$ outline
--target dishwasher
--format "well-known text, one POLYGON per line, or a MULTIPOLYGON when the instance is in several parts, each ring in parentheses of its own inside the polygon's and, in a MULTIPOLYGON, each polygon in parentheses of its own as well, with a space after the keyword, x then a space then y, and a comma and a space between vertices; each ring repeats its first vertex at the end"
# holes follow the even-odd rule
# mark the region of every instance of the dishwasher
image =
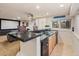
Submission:
POLYGON ((48 37, 45 35, 42 36, 41 45, 41 56, 48 56, 48 37), (43 37, 44 37, 44 38, 43 39, 43 37))

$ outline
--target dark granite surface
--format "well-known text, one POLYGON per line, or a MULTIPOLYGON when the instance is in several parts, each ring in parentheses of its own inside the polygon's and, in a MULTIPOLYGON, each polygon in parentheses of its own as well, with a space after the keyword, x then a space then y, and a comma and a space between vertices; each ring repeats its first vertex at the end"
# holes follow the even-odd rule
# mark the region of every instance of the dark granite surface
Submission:
MULTIPOLYGON (((11 32, 6 36, 11 36, 24 42, 25 42, 32 39, 37 37, 40 36, 42 41, 44 39, 47 37, 48 37, 56 32, 57 31, 46 31, 40 32, 38 33, 34 31, 35 32, 31 31, 33 32, 30 31, 24 32, 13 31, 15 32, 11 32)), ((9 37, 8 38, 9 40, 9 37)))

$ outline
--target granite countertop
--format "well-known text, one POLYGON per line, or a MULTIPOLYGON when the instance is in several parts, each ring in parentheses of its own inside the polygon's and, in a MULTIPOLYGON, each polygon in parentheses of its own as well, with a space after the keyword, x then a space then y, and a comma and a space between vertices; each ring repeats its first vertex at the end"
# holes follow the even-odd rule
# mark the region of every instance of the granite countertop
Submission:
POLYGON ((33 32, 29 31, 27 32, 23 32, 13 31, 15 32, 11 32, 7 34, 13 36, 16 38, 17 38, 22 41, 25 42, 32 39, 37 37, 40 36, 41 37, 41 41, 42 40, 48 37, 56 32, 57 31, 46 31, 38 33, 31 31, 33 32))
POLYGON ((43 39, 47 38, 55 33, 57 31, 47 31, 42 34, 44 35, 41 35, 41 40, 45 40, 43 39))
POLYGON ((16 38, 24 42, 30 40, 39 36, 43 34, 42 33, 38 33, 30 32, 22 32, 14 31, 16 32, 11 32, 7 34, 13 36, 16 38))

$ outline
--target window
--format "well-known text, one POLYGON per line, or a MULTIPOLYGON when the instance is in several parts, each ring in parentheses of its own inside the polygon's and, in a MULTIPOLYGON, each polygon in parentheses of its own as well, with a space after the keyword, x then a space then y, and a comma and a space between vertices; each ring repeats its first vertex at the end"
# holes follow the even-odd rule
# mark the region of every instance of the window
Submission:
POLYGON ((70 28, 71 22, 70 20, 66 20, 66 17, 62 16, 64 17, 59 16, 61 17, 57 16, 59 17, 54 17, 52 21, 52 27, 55 28, 70 28))

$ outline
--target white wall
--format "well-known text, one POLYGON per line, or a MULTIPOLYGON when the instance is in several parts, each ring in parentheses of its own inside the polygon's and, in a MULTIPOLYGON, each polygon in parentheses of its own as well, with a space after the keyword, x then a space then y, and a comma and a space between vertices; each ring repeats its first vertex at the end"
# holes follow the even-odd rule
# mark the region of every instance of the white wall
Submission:
POLYGON ((45 29, 46 29, 45 26, 45 25, 49 25, 51 29, 52 27, 52 17, 48 17, 50 18, 42 18, 31 21, 30 19, 29 24, 29 26, 30 30, 34 30, 33 29, 34 22, 36 22, 37 27, 38 25, 38 30, 45 29))
POLYGON ((38 27, 38 29, 45 29, 46 21, 46 19, 44 18, 40 18, 42 19, 38 19, 37 18, 36 23, 38 27))
POLYGON ((79 34, 79 15, 76 15, 74 21, 74 31, 78 36, 79 34))
POLYGON ((49 25, 51 29, 52 27, 52 18, 50 17, 51 18, 46 18, 36 19, 36 23, 38 27, 38 29, 46 29, 45 25, 49 25))
POLYGON ((51 18, 46 18, 46 24, 50 26, 51 29, 52 27, 52 21, 53 17, 49 17, 51 18))
POLYGON ((76 15, 76 16, 72 18, 71 23, 71 31, 73 26, 74 28, 74 32, 73 32, 75 36, 79 39, 79 15, 76 15))
POLYGON ((71 31, 73 26, 74 28, 74 23, 75 19, 74 16, 71 20, 71 31))
POLYGON ((29 20, 28 26, 30 30, 33 30, 34 21, 29 20))

